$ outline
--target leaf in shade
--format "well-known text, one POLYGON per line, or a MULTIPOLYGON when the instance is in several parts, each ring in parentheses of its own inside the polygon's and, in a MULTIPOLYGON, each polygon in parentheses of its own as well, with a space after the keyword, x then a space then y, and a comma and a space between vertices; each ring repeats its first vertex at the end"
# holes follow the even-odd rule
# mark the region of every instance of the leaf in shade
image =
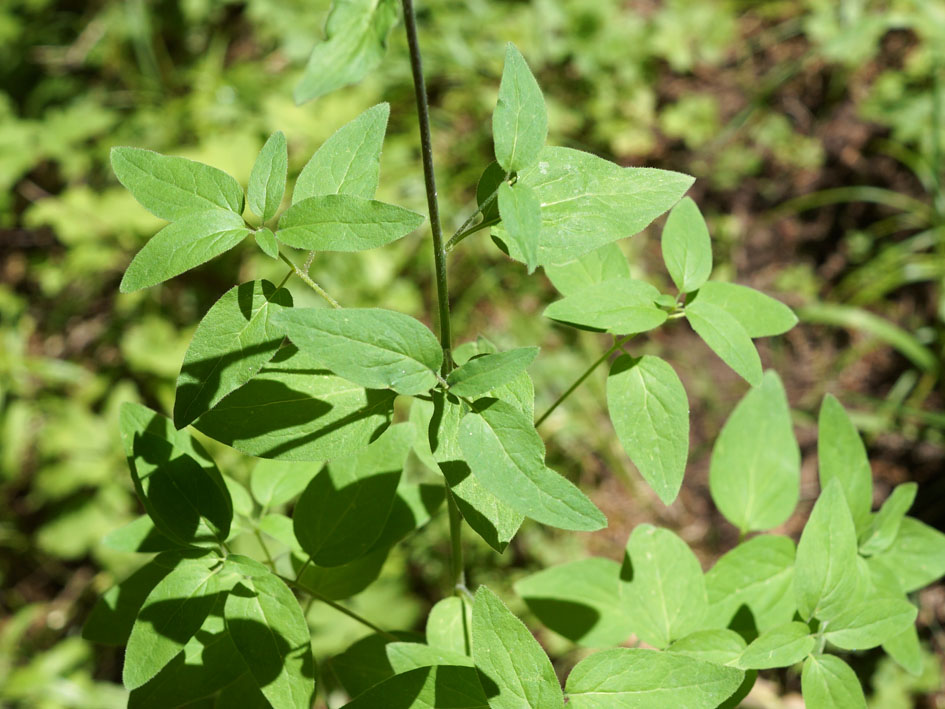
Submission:
POLYGON ((475 357, 450 373, 447 378, 451 394, 461 397, 474 398, 481 396, 510 381, 527 368, 539 353, 539 347, 524 347, 502 352, 475 357))
POLYGON ((529 274, 533 273, 537 265, 538 240, 541 227, 541 216, 540 203, 532 190, 523 184, 510 185, 503 182, 498 191, 498 203, 501 219, 509 239, 523 255, 529 274))
POLYGON ((511 173, 520 171, 536 162, 547 137, 547 113, 542 93, 524 58, 515 46, 509 42, 506 49, 505 62, 492 124, 496 159, 503 169, 511 173))
POLYGON ((387 656, 395 673, 399 674, 423 667, 429 667, 443 665, 463 667, 474 667, 472 659, 463 653, 432 647, 426 644, 409 642, 392 642, 385 647, 387 656))
POLYGON ((372 687, 348 704, 344 705, 344 709, 375 709, 379 707, 386 709, 434 709, 447 706, 451 709, 491 709, 483 689, 475 668, 446 665, 433 667, 422 667, 391 677, 372 687))
POLYGON ((798 321, 797 317, 790 308, 779 301, 755 289, 737 284, 713 281, 703 284, 699 289, 698 298, 726 311, 735 318, 752 338, 780 335, 791 329, 798 321))
POLYGON ((481 221, 475 226, 474 231, 498 223, 500 219, 497 197, 498 188, 507 180, 508 173, 494 160, 485 169, 479 179, 476 192, 477 206, 482 210, 481 221), (492 196, 492 201, 486 206, 485 202, 492 196))
POLYGON ((631 278, 628 262, 617 243, 610 243, 582 255, 575 259, 561 264, 547 264, 544 268, 546 274, 556 289, 564 296, 574 295, 587 287, 612 280, 631 278))
POLYGON ((114 551, 127 552, 150 553, 179 549, 180 545, 159 532, 150 517, 143 515, 111 532, 102 539, 103 546, 114 551))
POLYGON ((285 136, 281 131, 276 131, 266 142, 260 152, 250 174, 248 189, 248 200, 250 208, 264 222, 275 216, 285 192, 288 162, 287 146, 285 136))
POLYGON ((689 293, 699 289, 706 281, 711 273, 712 265, 712 254, 711 241, 705 221, 697 205, 691 198, 685 197, 671 210, 662 232, 661 239, 662 257, 675 285, 681 293, 689 293))
POLYGON ((668 314, 654 303, 659 294, 658 290, 650 284, 635 279, 625 278, 610 280, 586 287, 548 306, 543 313, 545 317, 569 324, 607 331, 617 334, 629 334, 643 332, 657 327, 666 321, 668 314))
POLYGON ((818 449, 819 477, 821 488, 826 488, 832 479, 838 480, 844 493, 858 533, 863 532, 869 523, 872 500, 872 472, 865 447, 856 428, 837 399, 828 393, 824 398, 820 411, 818 423, 818 449))
POLYGON ((808 709, 866 709, 867 705, 860 683, 853 669, 838 657, 827 654, 809 656, 804 664, 801 678, 803 699, 808 709))
POLYGON ((748 333, 738 320, 723 309, 708 301, 697 298, 685 306, 685 315, 692 328, 709 347, 735 372, 753 386, 759 386, 762 378, 762 367, 759 355, 748 333))

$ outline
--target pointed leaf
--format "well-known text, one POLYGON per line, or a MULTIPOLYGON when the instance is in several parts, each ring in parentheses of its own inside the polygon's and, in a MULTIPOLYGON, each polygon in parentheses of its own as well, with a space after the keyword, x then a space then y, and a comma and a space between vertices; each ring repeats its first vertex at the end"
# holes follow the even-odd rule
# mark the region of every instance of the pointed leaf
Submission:
POLYGON ((241 216, 233 212, 217 209, 187 213, 154 235, 136 255, 126 270, 120 285, 120 292, 127 293, 155 285, 194 268, 235 247, 249 232, 241 216))
POLYGON ((862 688, 854 671, 841 658, 825 654, 807 657, 802 672, 802 692, 805 704, 808 709, 866 709, 867 705, 862 688))
POLYGON ((762 367, 759 355, 748 333, 736 319, 726 311, 710 302, 697 298, 685 306, 685 316, 694 330, 713 351, 730 367, 753 386, 760 385, 762 377, 762 367))
POLYGON ((476 192, 477 206, 482 210, 481 221, 475 226, 476 230, 498 223, 500 218, 497 196, 498 189, 508 178, 508 174, 497 162, 493 161, 485 169, 479 179, 476 192), (486 206, 485 202, 491 197, 492 201, 486 206))
POLYGON ((723 515, 743 532, 770 529, 786 521, 796 506, 799 497, 800 451, 794 436, 790 410, 782 383, 774 372, 768 371, 759 386, 749 391, 738 404, 721 430, 712 451, 709 479, 712 498, 723 515))
POLYGON ((790 308, 779 301, 757 290, 742 285, 712 281, 700 286, 698 298, 726 311, 740 323, 750 337, 755 338, 779 335, 791 329, 798 321, 797 317, 790 308))
POLYGON ((904 632, 914 624, 917 614, 917 608, 904 598, 869 597, 865 600, 848 605, 831 619, 824 627, 824 637, 830 642, 838 647, 849 650, 863 650, 878 646, 904 632))
POLYGON ((149 150, 127 147, 114 147, 111 151, 111 161, 112 167, 121 184, 127 188, 139 203, 159 218, 174 221, 195 213, 219 208, 240 215, 243 210, 243 191, 236 180, 222 171, 204 164, 179 157, 165 156, 149 150))
POLYGON ((493 116, 493 134, 497 162, 508 172, 518 172, 536 162, 547 137, 547 112, 541 91, 524 58, 515 46, 509 42, 506 49, 505 63, 496 106, 493 116))
POLYGON ((628 262, 617 243, 610 243, 582 255, 575 259, 561 264, 546 264, 544 268, 546 274, 558 291, 565 296, 574 295, 587 287, 610 280, 629 279, 631 275, 628 262))
POLYGON ((538 198, 530 188, 523 184, 510 185, 504 182, 499 188, 498 203, 501 219, 510 241, 515 244, 517 251, 523 255, 530 275, 537 268, 539 234, 541 227, 541 210, 538 198))
POLYGON ((672 643, 666 651, 685 655, 695 659, 716 664, 725 665, 739 657, 746 647, 746 643, 742 636, 732 630, 727 629, 697 630, 672 643))
POLYGON ((681 486, 685 471, 689 441, 689 405, 685 390, 673 368, 662 359, 648 355, 635 359, 623 354, 612 365, 607 382, 607 401, 611 419, 621 443, 642 476, 667 506, 675 500, 681 486))
POLYGON ((921 674, 924 661, 916 627, 914 623, 901 633, 889 639, 882 644, 883 650, 897 663, 912 675, 917 676, 921 674))
POLYGON ((279 247, 274 234, 269 228, 264 227, 254 231, 254 238, 257 244, 264 253, 271 258, 275 259, 279 259, 279 247))
POLYGON ((450 596, 438 601, 431 609, 427 618, 425 631, 427 643, 430 647, 461 654, 469 655, 471 651, 472 613, 472 606, 465 599, 457 596, 450 596))
POLYGON ((902 522, 913 503, 918 490, 918 485, 913 482, 899 484, 894 488, 890 496, 885 500, 878 513, 871 515, 869 523, 861 534, 860 553, 867 556, 882 552, 889 548, 896 539, 902 522))
POLYGON ((872 473, 865 448, 856 428, 837 399, 828 393, 824 398, 820 411, 818 426, 818 455, 820 484, 823 489, 834 479, 839 479, 858 532, 862 532, 869 523, 872 500, 872 473))
POLYGON ((166 556, 160 561, 152 560, 125 579, 114 586, 98 599, 82 628, 82 637, 91 642, 119 646, 126 644, 141 606, 157 584, 169 574, 173 567, 166 556))
POLYGON ((789 667, 803 660, 813 649, 816 643, 807 624, 799 622, 790 622, 769 629, 764 632, 745 649, 734 664, 741 669, 769 669, 781 667, 789 667))
POLYGON ((645 282, 628 278, 610 280, 587 287, 549 305, 543 313, 545 317, 571 324, 608 331, 617 334, 629 334, 643 332, 657 327, 666 321, 668 314, 653 303, 659 294, 656 288, 645 282))
POLYGON ((712 256, 711 241, 705 221, 696 203, 690 197, 684 197, 670 212, 662 233, 661 242, 663 259, 675 285, 681 293, 689 293, 699 289, 706 281, 711 273, 712 265, 712 256))
POLYGON ((248 200, 250 208, 264 222, 273 217, 281 204, 285 190, 288 164, 288 157, 286 140, 282 131, 276 131, 266 142, 260 152, 250 174, 248 189, 248 200))
POLYGON ((906 517, 902 520, 897 538, 887 550, 870 558, 887 566, 895 574, 904 592, 913 592, 933 583, 945 575, 945 534, 918 520, 911 517, 906 517))
POLYGON ((472 359, 449 374, 447 378, 451 394, 462 397, 473 398, 479 397, 512 380, 534 360, 539 351, 539 347, 525 347, 498 353, 483 355, 472 359))

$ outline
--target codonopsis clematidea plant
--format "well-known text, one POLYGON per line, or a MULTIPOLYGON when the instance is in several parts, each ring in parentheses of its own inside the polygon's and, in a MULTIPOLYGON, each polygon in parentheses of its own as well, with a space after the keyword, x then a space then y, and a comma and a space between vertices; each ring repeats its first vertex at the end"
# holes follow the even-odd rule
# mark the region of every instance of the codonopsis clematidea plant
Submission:
MULTIPOLYGON (((277 132, 263 145, 246 190, 215 167, 123 146, 112 151, 114 173, 146 209, 169 222, 132 260, 120 285, 123 293, 150 287, 202 264, 252 236, 262 252, 288 265, 282 283, 254 280, 228 289, 203 317, 183 360, 171 418, 133 402, 122 408, 121 437, 145 516, 109 536, 110 547, 157 555, 101 599, 84 627, 87 638, 126 647, 123 679, 131 707, 311 707, 318 687, 309 626, 299 601, 331 604, 373 631, 345 653, 357 671, 332 670, 351 707, 536 708, 686 707, 694 709, 734 706, 750 691, 758 671, 801 664, 803 693, 810 709, 866 707, 860 682, 838 653, 881 647, 914 672, 922 661, 910 594, 945 573, 945 536, 906 515, 917 489, 903 484, 873 513, 870 466, 857 431, 836 399, 825 399, 819 420, 820 493, 799 542, 769 532, 790 518, 799 500, 800 456, 783 387, 776 373, 764 371, 752 339, 783 334, 797 321, 788 307, 749 287, 713 281, 710 233, 696 204, 684 196, 693 178, 662 170, 622 167, 585 152, 546 145, 547 117, 541 90, 519 51, 509 44, 492 124, 496 161, 484 169, 477 191, 477 210, 449 240, 442 234, 436 196, 427 102, 412 2, 403 0, 403 13, 411 55, 436 272, 438 334, 413 317, 384 308, 345 308, 308 275, 318 252, 378 249, 422 227, 424 216, 375 199, 389 107, 371 107, 327 140, 303 169, 284 212, 288 157, 286 137, 277 132), (671 365, 659 356, 627 354, 629 341, 683 318, 720 358, 751 385, 715 442, 709 475, 712 498, 743 539, 705 574, 688 545, 671 531, 642 523, 630 535, 623 564, 595 557, 543 570, 518 582, 516 591, 548 629, 595 650, 571 669, 563 689, 543 647, 491 589, 466 587, 461 534, 467 527, 502 554, 526 517, 560 529, 588 532, 605 528, 608 520, 582 490, 547 466, 538 426, 593 370, 608 361, 607 403, 614 430, 637 469, 665 504, 673 503, 683 481, 690 441, 687 393, 671 365), (529 366, 539 353, 534 345, 499 352, 486 338, 452 347, 447 271, 448 253, 481 229, 530 273, 541 267, 562 296, 543 312, 554 321, 611 335, 614 343, 536 420, 529 366), (391 548, 444 509, 449 519, 452 555, 448 594, 432 607, 423 637, 391 632, 339 603, 372 584, 391 548), (661 248, 675 294, 633 278, 616 241, 635 234, 668 210, 661 248), (250 479, 252 499, 220 469, 187 426, 259 460, 250 479), (296 308, 285 284, 297 277, 325 300, 325 307, 296 308), (410 450, 437 476, 432 483, 408 482, 401 473, 410 450), (230 551, 243 534, 258 539, 259 560, 230 551), (412 397, 409 418, 393 424, 397 396, 412 397)), ((392 0, 337 2, 296 96, 303 101, 359 80, 377 65, 398 12, 392 0)))

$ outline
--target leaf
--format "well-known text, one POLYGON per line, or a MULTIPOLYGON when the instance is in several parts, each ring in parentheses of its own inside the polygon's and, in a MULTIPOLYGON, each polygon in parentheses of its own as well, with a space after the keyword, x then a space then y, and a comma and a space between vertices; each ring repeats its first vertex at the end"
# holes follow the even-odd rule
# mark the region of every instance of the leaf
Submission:
POLYGON ((315 47, 309 59, 302 79, 294 91, 294 97, 297 104, 301 104, 342 87, 359 82, 379 65, 385 55, 388 35, 397 20, 396 3, 392 0, 335 0, 325 25, 325 40, 315 47))
POLYGON ((577 531, 592 531, 606 527, 606 518, 578 488, 544 464, 545 446, 530 420, 515 406, 500 400, 480 400, 478 410, 464 417, 459 428, 460 445, 464 460, 483 487, 511 508, 544 524, 577 531))
POLYGON ((165 156, 149 150, 127 147, 114 147, 111 151, 111 166, 121 184, 129 190, 138 202, 156 216, 167 221, 175 221, 197 212, 204 212, 218 208, 240 215, 243 210, 243 192, 238 182, 232 177, 220 170, 201 163, 178 157, 165 156))
POLYGON ((178 379, 174 411, 174 423, 179 428, 186 426, 218 403, 227 395, 252 379, 280 347, 284 338, 284 331, 271 322, 272 315, 284 308, 293 306, 291 294, 285 289, 278 289, 268 281, 263 280, 244 283, 229 290, 210 308, 197 327, 184 358, 178 379))
POLYGON ((552 664, 542 648, 521 621, 511 613, 499 598, 485 586, 480 586, 475 595, 472 619, 472 657, 479 672, 496 685, 496 693, 489 692, 489 708, 494 709, 519 709, 522 705, 547 709, 563 708, 563 698, 552 664))
POLYGON ((503 181, 498 192, 498 205, 502 221, 509 239, 523 255, 529 274, 533 273, 537 265, 538 240, 541 227, 541 210, 538 198, 530 188, 523 184, 510 185, 503 181))
POLYGON ((381 103, 369 109, 339 129, 323 143, 299 174, 294 188, 292 200, 293 204, 311 197, 330 194, 348 194, 367 199, 373 199, 379 182, 380 156, 390 111, 389 103, 381 103))
POLYGON ((696 203, 690 197, 684 197, 670 212, 662 232, 661 240, 662 256, 673 282, 681 293, 689 293, 699 289, 706 281, 711 273, 712 265, 712 254, 711 241, 705 221, 696 203))
POLYGON ((279 247, 274 234, 269 228, 264 227, 254 231, 254 239, 261 250, 269 257, 275 259, 279 259, 279 247))
POLYGON ((293 528, 293 523, 292 519, 283 514, 275 513, 270 513, 260 517, 256 525, 259 531, 274 539, 291 551, 300 555, 304 555, 304 551, 296 539, 293 528))
POLYGON ((277 131, 266 141, 257 158, 250 173, 248 189, 248 200, 250 208, 264 222, 275 216, 285 192, 288 162, 287 146, 285 136, 281 131, 277 131))
POLYGON ((221 209, 209 209, 205 211, 187 213, 155 234, 136 255, 127 268, 120 284, 120 292, 128 293, 158 284, 198 266, 235 247, 250 232, 239 214, 221 209))
POLYGON ((823 654, 808 657, 804 664, 802 675, 802 692, 805 704, 808 709, 866 709, 867 705, 862 688, 853 670, 841 659, 832 655, 823 654))
POLYGON ((762 367, 759 355, 748 333, 736 319, 726 311, 710 302, 697 298, 685 306, 685 315, 692 328, 701 338, 723 361, 752 386, 758 386, 762 379, 762 367))
POLYGON ((795 550, 794 542, 786 536, 763 535, 749 539, 723 555, 705 575, 709 607, 705 620, 713 627, 727 627, 742 605, 751 611, 756 627, 762 632, 792 620, 796 609, 792 591, 793 585, 795 550))
POLYGON ((387 429, 381 437, 359 452, 335 458, 308 485, 296 504, 293 515, 295 537, 315 563, 321 566, 338 566, 357 559, 369 551, 383 530, 391 510, 404 463, 414 438, 414 427, 409 424, 396 424, 387 429))
POLYGON ((545 264, 544 271, 556 289, 564 296, 574 295, 587 287, 610 280, 630 279, 629 263, 617 243, 608 243, 573 260, 559 264, 545 264))
POLYGON ((170 555, 150 561, 128 577, 111 588, 99 598, 89 614, 82 628, 82 637, 91 642, 108 645, 121 646, 127 643, 136 617, 144 601, 158 583, 168 575, 174 566, 170 555))
POLYGON ((374 709, 381 707, 388 709, 438 709, 448 707, 452 709, 490 709, 475 668, 444 665, 436 667, 421 667, 389 678, 371 688, 346 705, 343 709, 374 709))
POLYGON ((634 630, 626 613, 620 592, 620 564, 609 559, 589 558, 551 567, 530 575, 516 582, 514 588, 538 619, 550 629, 570 640, 586 647, 607 647, 622 644, 634 630))
POLYGON ((913 623, 901 633, 885 641, 882 645, 882 649, 897 663, 912 675, 917 676, 921 674, 923 666, 923 653, 919 641, 917 630, 913 623))
POLYGON ((256 685, 272 706, 302 709, 310 707, 314 698, 314 662, 311 649, 309 629, 297 600, 284 582, 260 565, 255 564, 259 569, 254 575, 242 578, 228 595, 224 611, 227 629, 237 650, 249 669, 256 685))
MULTIPOLYGON (((354 596, 368 588, 379 576, 389 553, 389 548, 378 548, 368 554, 341 566, 325 567, 309 564, 302 573, 298 581, 302 587, 330 600, 342 600, 354 596)), ((303 561, 298 561, 297 571, 302 568, 303 561)))
POLYGON ((824 637, 835 646, 848 650, 863 650, 878 646, 904 632, 914 624, 917 614, 917 608, 910 602, 902 598, 869 597, 865 600, 847 605, 823 626, 824 637))
POLYGON ((857 555, 856 534, 840 483, 834 479, 822 492, 815 504, 798 543, 795 566, 794 589, 797 606, 802 618, 807 619, 814 617, 822 621, 829 621, 836 617, 853 599, 858 588, 857 555))
POLYGON ((414 395, 426 392, 437 383, 437 371, 443 362, 443 353, 438 341, 430 330, 414 318, 394 311, 372 308, 321 309, 308 308, 282 311, 275 323, 283 328, 295 345, 306 351, 326 368, 351 381, 372 388, 391 388, 400 393, 414 395))
POLYGON ((330 194, 306 198, 293 204, 280 216, 276 235, 277 239, 288 246, 314 251, 329 251, 352 252, 380 247, 401 238, 418 228, 425 221, 423 216, 401 207, 349 194, 330 194))
POLYGON ((685 390, 673 368, 662 359, 649 355, 638 358, 622 355, 612 365, 607 382, 607 406, 616 432, 621 443, 642 476, 667 506, 676 499, 684 477, 689 443, 689 404, 685 390))
POLYGON ((378 538, 372 546, 371 551, 381 548, 387 549, 400 541, 410 533, 419 529, 428 523, 444 501, 444 487, 439 484, 402 483, 397 489, 389 517, 378 538))
POLYGON ((477 205, 481 210, 481 220, 475 227, 475 231, 500 222, 500 216, 497 198, 497 192, 499 188, 508 178, 508 174, 497 162, 493 161, 484 170, 477 184, 476 197, 477 205), (492 197, 492 201, 484 207, 485 201, 492 197))
POLYGON ((779 301, 757 290, 738 284, 711 281, 703 284, 699 289, 698 299, 709 303, 731 314, 752 338, 780 335, 789 330, 798 322, 797 317, 790 308, 779 301))
POLYGON ((766 630, 744 650, 734 665, 742 669, 771 669, 781 667, 789 667, 802 660, 812 651, 816 643, 807 624, 800 622, 789 622, 766 630))
POLYGON ((482 355, 472 359, 449 374, 447 378, 451 394, 461 397, 474 398, 481 396, 512 380, 534 360, 539 351, 539 347, 523 347, 499 353, 482 355))
POLYGON ((536 163, 547 138, 547 113, 542 93, 523 56, 513 44, 509 43, 506 48, 505 62, 492 124, 496 158, 499 165, 509 173, 515 173, 536 163))
POLYGON ((629 334, 643 332, 657 327, 666 321, 668 314, 653 303, 659 294, 656 288, 642 281, 627 278, 609 280, 583 289, 549 305, 543 313, 545 317, 570 324, 608 331, 617 334, 629 334))
POLYGON ((714 502, 724 516, 742 532, 771 529, 786 521, 795 509, 799 497, 800 451, 794 436, 790 410, 782 383, 776 373, 768 371, 759 386, 750 390, 738 404, 724 425, 713 447, 709 473, 710 491, 714 502))
POLYGON ((905 517, 901 523, 898 535, 890 547, 881 553, 871 557, 889 568, 898 579, 904 592, 914 592, 940 579, 945 573, 945 534, 912 517, 905 517))
POLYGON ((401 642, 392 642, 386 646, 385 650, 394 672, 398 674, 406 672, 422 667, 428 667, 442 665, 464 667, 474 667, 473 660, 462 653, 444 649, 431 647, 423 643, 401 642))
POLYGON ((665 651, 684 655, 702 661, 723 665, 731 663, 745 650, 746 643, 742 636, 732 630, 726 629, 697 630, 672 643, 665 651))
POLYGON ((248 383, 228 396, 197 420, 195 427, 206 435, 252 456, 285 460, 323 460, 362 448, 381 430, 387 427, 393 408, 394 393, 386 390, 367 390, 328 372, 309 355, 292 347, 284 348, 248 383))
POLYGON ((625 559, 620 574, 624 611, 630 618, 633 632, 646 643, 662 649, 672 642, 704 627, 702 623, 708 606, 704 577, 699 562, 686 543, 670 530, 657 528, 647 523, 635 527, 627 543, 625 559))
POLYGON ((438 601, 431 609, 427 617, 425 631, 426 641, 429 647, 466 655, 470 655, 470 651, 472 627, 472 606, 463 598, 456 596, 449 596, 438 601))
POLYGON ((344 651, 329 658, 321 664, 321 676, 334 678, 349 695, 355 697, 387 679, 393 677, 394 673, 386 656, 386 645, 399 638, 405 640, 415 640, 415 635, 399 632, 395 632, 389 637, 377 633, 365 636, 353 643, 344 651))
POLYGON ((198 544, 215 546, 227 538, 233 514, 232 504, 226 486, 216 465, 203 448, 187 432, 175 430, 170 420, 139 404, 127 402, 121 406, 120 427, 122 440, 137 493, 145 509, 159 531, 170 539, 180 544, 198 544))
MULTIPOLYGON (((541 152, 537 163, 518 172, 518 183, 530 187, 536 194, 541 204, 542 226, 539 238, 538 265, 564 263, 613 241, 636 234, 676 203, 691 185, 694 178, 677 173, 647 168, 625 168, 588 153, 561 147, 545 147, 541 152)), ((504 229, 499 225, 492 232, 508 244, 504 229)), ((524 260, 513 244, 509 244, 512 257, 520 261, 524 260)))
POLYGON ((216 556, 207 556, 182 559, 149 593, 137 616, 128 639, 123 670, 123 683, 128 691, 140 687, 153 677, 178 654, 201 626, 213 607, 222 588, 218 576, 219 560, 216 556))
POLYGON ((179 549, 179 544, 171 540, 156 529, 152 520, 147 515, 143 515, 115 530, 106 535, 102 540, 103 546, 114 551, 128 552, 151 553, 179 549))
POLYGON ((889 548, 896 539, 902 522, 913 503, 918 490, 918 485, 913 482, 907 482, 896 486, 875 515, 871 515, 869 523, 860 534, 860 554, 868 556, 879 553, 889 548))
POLYGON ((615 648, 590 655, 575 666, 568 677, 565 689, 569 697, 568 709, 665 709, 670 706, 691 709, 713 709, 735 692, 741 683, 744 673, 737 669, 700 661, 682 654, 665 653, 642 649, 615 648))
POLYGON ((818 456, 820 485, 823 490, 833 478, 839 481, 858 532, 862 532, 869 523, 872 500, 872 473, 865 448, 856 428, 837 399, 828 393, 824 398, 820 411, 818 425, 818 456))
POLYGON ((318 467, 310 464, 277 460, 263 460, 257 461, 250 476, 250 489, 254 498, 265 509, 279 506, 293 499, 303 491, 318 471, 318 467))

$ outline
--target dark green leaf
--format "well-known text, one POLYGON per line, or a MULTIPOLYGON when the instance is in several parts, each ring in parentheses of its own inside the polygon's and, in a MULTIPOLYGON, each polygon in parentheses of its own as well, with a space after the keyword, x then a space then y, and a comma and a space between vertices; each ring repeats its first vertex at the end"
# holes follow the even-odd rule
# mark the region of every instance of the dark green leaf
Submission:
POLYGON ((791 666, 803 660, 814 648, 816 641, 806 623, 798 622, 790 622, 771 628, 764 632, 742 652, 735 665, 742 669, 768 669, 791 666))
POLYGON ((864 531, 869 522, 872 499, 872 473, 865 448, 856 428, 837 399, 828 393, 824 398, 820 411, 818 425, 818 455, 820 484, 823 490, 833 478, 838 480, 844 493, 858 533, 864 531))
POLYGON ((742 285, 712 281, 701 285, 697 298, 712 304, 732 315, 742 326, 751 338, 779 335, 791 329, 799 321, 792 310, 782 303, 757 290, 742 285))
POLYGON ((696 203, 690 197, 684 197, 671 211, 663 229, 661 238, 662 256, 673 282, 681 293, 689 293, 699 289, 706 281, 711 273, 712 265, 712 252, 710 236, 704 219, 696 203))
MULTIPOLYGON (((299 580, 301 586, 331 600, 342 600, 354 596, 363 591, 378 578, 389 553, 389 548, 379 548, 360 558, 344 565, 332 567, 322 567, 310 564, 306 567, 299 580)), ((301 568, 303 562, 299 561, 298 568, 301 568)))
POLYGON ((288 162, 287 146, 285 136, 281 131, 276 131, 266 142, 260 152, 250 174, 248 189, 248 200, 250 208, 264 222, 275 216, 285 192, 288 162))
POLYGON ((654 303, 659 294, 656 288, 645 282, 628 278, 610 280, 586 287, 548 306, 543 313, 545 317, 571 324, 608 331, 617 334, 629 334, 643 332, 657 327, 666 321, 668 315, 654 303))
POLYGON ((908 482, 896 486, 889 497, 885 500, 879 512, 871 516, 869 523, 860 535, 860 553, 867 556, 879 553, 889 548, 898 536, 899 529, 906 514, 911 507, 918 491, 918 485, 913 482, 908 482))
POLYGON ((547 138, 547 112, 541 91, 524 58, 515 46, 509 42, 506 49, 505 63, 492 123, 496 160, 507 172, 514 173, 530 166, 536 162, 547 138))
POLYGON ((144 601, 158 583, 169 574, 173 567, 166 557, 158 561, 150 561, 127 578, 114 586, 98 599, 82 628, 82 637, 91 642, 119 646, 126 644, 136 617, 144 601))
POLYGON ((102 539, 102 545, 110 550, 126 552, 153 553, 176 549, 181 546, 159 532, 150 517, 143 515, 129 523, 111 532, 102 539))
POLYGON ((802 692, 806 709, 866 709, 867 705, 860 683, 854 671, 842 660, 832 655, 811 655, 805 662, 802 673, 802 692))
POLYGON ((558 291, 565 296, 574 295, 590 286, 610 280, 623 279, 630 279, 631 275, 628 262, 617 243, 609 243, 599 248, 584 254, 573 260, 558 264, 546 264, 544 268, 546 274, 558 291))
POLYGON ((477 205, 482 211, 482 219, 476 226, 476 230, 500 222, 500 217, 496 193, 501 185, 507 180, 508 174, 497 162, 493 161, 484 170, 479 180, 476 193, 477 205), (492 200, 487 206, 482 207, 491 196, 492 200))
POLYGON ((725 310, 708 301, 704 301, 698 298, 685 306, 685 314, 690 325, 709 347, 728 365, 738 374, 753 386, 760 385, 762 377, 762 367, 760 358, 750 337, 744 327, 731 315, 725 310))
POLYGON ((528 367, 538 354, 539 347, 525 347, 498 353, 483 355, 470 360, 460 367, 452 371, 447 378, 451 394, 462 397, 473 398, 479 397, 512 380, 528 367))
POLYGON ((373 687, 350 703, 344 705, 344 709, 424 709, 490 709, 476 670, 470 667, 445 666, 421 667, 392 677, 373 687))

